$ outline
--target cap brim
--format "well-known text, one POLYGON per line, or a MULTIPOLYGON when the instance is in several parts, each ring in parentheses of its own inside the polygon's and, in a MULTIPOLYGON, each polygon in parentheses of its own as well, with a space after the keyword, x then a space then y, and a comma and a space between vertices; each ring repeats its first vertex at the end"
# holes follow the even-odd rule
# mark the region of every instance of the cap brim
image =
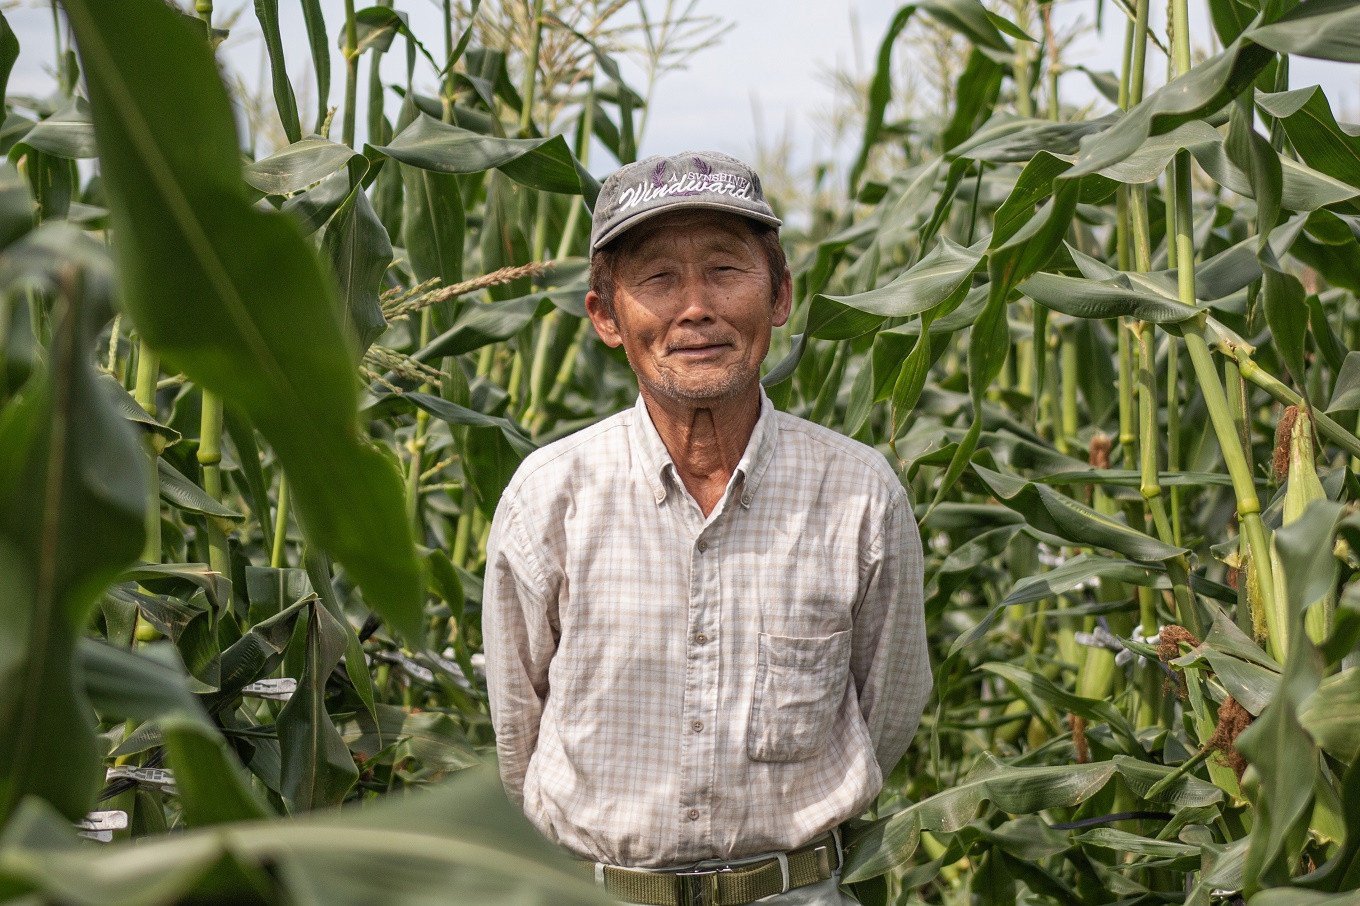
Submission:
POLYGON ((709 210, 734 214, 777 228, 783 226, 780 218, 754 212, 742 207, 709 200, 698 200, 690 201, 678 199, 671 203, 658 207, 640 211, 617 223, 604 233, 592 241, 590 250, 591 254, 629 230, 649 220, 661 215, 681 210, 709 210))

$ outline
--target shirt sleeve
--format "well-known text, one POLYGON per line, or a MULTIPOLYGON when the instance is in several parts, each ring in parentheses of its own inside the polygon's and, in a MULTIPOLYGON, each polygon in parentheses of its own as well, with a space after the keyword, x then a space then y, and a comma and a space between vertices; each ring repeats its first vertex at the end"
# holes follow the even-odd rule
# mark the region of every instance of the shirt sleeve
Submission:
POLYGON ((559 635, 555 595, 523 528, 518 507, 508 494, 497 508, 488 540, 483 596, 482 627, 491 718, 495 729, 500 775, 508 797, 522 808, 525 775, 538 740, 540 722, 549 692, 548 672, 559 635))
POLYGON ((932 686, 925 630, 923 600, 923 555, 919 531, 904 489, 891 500, 880 533, 868 552, 868 581, 855 613, 851 666, 863 718, 868 729, 883 776, 887 777, 907 750, 916 730, 932 686))

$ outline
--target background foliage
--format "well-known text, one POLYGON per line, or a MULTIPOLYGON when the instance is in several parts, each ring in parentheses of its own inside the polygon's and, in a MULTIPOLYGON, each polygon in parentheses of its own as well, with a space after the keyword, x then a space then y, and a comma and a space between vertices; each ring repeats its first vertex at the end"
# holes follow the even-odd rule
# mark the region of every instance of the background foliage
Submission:
MULTIPOLYGON (((692 6, 444 3, 444 35, 416 35, 388 3, 328 18, 306 0, 307 46, 284 46, 276 0, 254 2, 271 61, 275 148, 241 136, 212 51, 224 28, 208 0, 182 11, 155 0, 64 0, 55 19, 60 62, 51 98, 7 96, 0 181, 0 847, 0 897, 66 902, 462 900, 592 902, 599 896, 502 801, 493 772, 474 766, 493 750, 479 650, 481 560, 490 517, 510 474, 528 451, 629 405, 637 392, 624 361, 584 327, 585 250, 596 173, 634 159, 653 80, 714 37, 692 6), (648 84, 626 85, 616 58, 640 43, 648 84), (293 85, 285 57, 310 55, 315 84, 293 85), (404 58, 406 79, 385 83, 378 62, 389 52, 404 58), (311 115, 299 96, 329 97, 333 78, 344 102, 311 115), (438 74, 438 96, 416 91, 416 72, 438 74)), ((817 192, 807 226, 787 231, 798 298, 764 380, 777 405, 881 447, 910 489, 928 550, 927 605, 937 690, 916 743, 854 833, 847 872, 864 902, 1352 902, 1360 885, 1360 740, 1351 709, 1360 701, 1356 410, 1360 410, 1360 132, 1340 122, 1322 90, 1289 82, 1291 56, 1360 62, 1360 6, 1346 0, 1209 0, 1215 53, 1192 66, 1186 0, 1172 2, 1167 35, 1150 32, 1147 0, 1103 6, 1128 24, 1120 72, 1089 74, 1119 109, 1097 118, 1057 96, 1062 44, 1045 3, 926 0, 903 7, 881 40, 847 193, 817 192), (922 19, 961 52, 958 79, 938 84, 938 112, 893 102, 904 29, 922 19), (1166 61, 1171 81, 1145 93, 1145 71, 1166 61)), ((0 93, 21 48, 0 18, 0 93)))

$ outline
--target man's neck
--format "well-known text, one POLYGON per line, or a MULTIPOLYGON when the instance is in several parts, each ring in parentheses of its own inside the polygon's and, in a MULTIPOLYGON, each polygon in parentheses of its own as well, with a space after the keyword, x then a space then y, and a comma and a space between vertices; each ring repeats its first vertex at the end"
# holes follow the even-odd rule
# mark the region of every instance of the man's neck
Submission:
POLYGON ((652 421, 674 464, 678 475, 706 517, 718 503, 746 448, 760 415, 761 397, 759 386, 754 384, 746 391, 724 400, 701 404, 689 404, 651 394, 643 387, 642 394, 652 421))

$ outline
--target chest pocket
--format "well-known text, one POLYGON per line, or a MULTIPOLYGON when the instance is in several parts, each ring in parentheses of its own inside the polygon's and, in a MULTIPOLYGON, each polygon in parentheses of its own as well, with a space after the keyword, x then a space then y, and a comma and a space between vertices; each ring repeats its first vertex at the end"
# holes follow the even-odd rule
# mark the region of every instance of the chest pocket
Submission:
POLYGON ((747 732, 747 752, 752 761, 791 762, 806 759, 823 747, 849 680, 850 633, 848 629, 823 637, 791 637, 760 633, 756 674, 747 732))

